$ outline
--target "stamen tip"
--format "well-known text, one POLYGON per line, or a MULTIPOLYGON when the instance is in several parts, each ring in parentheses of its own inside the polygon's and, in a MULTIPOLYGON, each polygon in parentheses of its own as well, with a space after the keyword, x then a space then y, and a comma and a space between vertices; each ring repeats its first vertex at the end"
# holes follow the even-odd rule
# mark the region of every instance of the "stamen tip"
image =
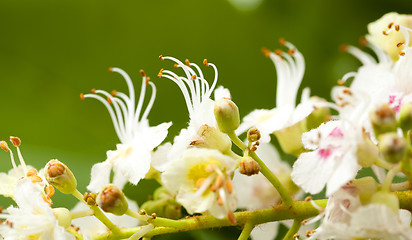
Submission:
POLYGON ((191 78, 191 80, 194 80, 198 77, 196 75, 192 75, 191 78))
POLYGON ((283 47, 286 43, 286 41, 283 37, 279 39, 279 42, 283 47))
POLYGON ((91 88, 91 92, 94 94, 96 94, 96 89, 93 88, 92 90, 91 88))
POLYGON ((10 136, 10 140, 15 147, 19 147, 21 145, 21 141, 18 137, 10 136))
POLYGON ((84 94, 82 93, 80 93, 80 98, 83 102, 85 99, 84 94))
POLYGON ((0 146, 4 151, 8 152, 9 148, 6 142, 4 141, 0 141, 0 146))
POLYGON ((274 52, 275 54, 281 56, 282 52, 282 50, 280 49, 276 49, 274 52))
POLYGON ((395 25, 395 30, 398 31, 400 30, 400 25, 395 25))
POLYGON ((111 67, 110 66, 108 70, 110 71, 108 72, 113 72, 113 68, 111 67))
POLYGON ((207 59, 204 59, 203 62, 203 63, 207 68, 209 65, 207 59))
POLYGON ((262 54, 266 57, 269 57, 270 55, 270 50, 266 49, 268 48, 263 47, 261 50, 262 54))
POLYGON ((344 81, 340 79, 337 81, 337 84, 341 86, 345 84, 345 81, 344 81))
POLYGON ((112 104, 112 101, 110 97, 107 97, 107 100, 109 104, 112 104))
POLYGON ((340 51, 344 53, 348 51, 349 45, 347 44, 342 44, 339 48, 340 51))
POLYGON ((114 97, 117 95, 117 91, 116 90, 112 90, 110 94, 114 97))
POLYGON ((145 77, 146 76, 146 72, 145 74, 144 70, 140 69, 142 70, 139 71, 142 76, 145 77))
POLYGON ((362 37, 360 37, 359 40, 359 44, 363 47, 367 46, 368 41, 367 40, 364 36, 362 37))
POLYGON ((388 29, 392 28, 392 27, 394 24, 394 22, 392 22, 388 24, 388 29))
POLYGON ((293 55, 296 51, 295 49, 289 49, 288 52, 289 55, 293 55))
POLYGON ((159 57, 159 60, 163 61, 164 60, 163 55, 159 55, 158 59, 159 57))
POLYGON ((382 32, 383 35, 388 36, 388 34, 384 29, 382 32))
POLYGON ((185 59, 185 64, 190 67, 191 65, 190 61, 187 59, 185 59))
POLYGON ((161 78, 164 70, 163 67, 159 72, 157 76, 160 78, 161 78))

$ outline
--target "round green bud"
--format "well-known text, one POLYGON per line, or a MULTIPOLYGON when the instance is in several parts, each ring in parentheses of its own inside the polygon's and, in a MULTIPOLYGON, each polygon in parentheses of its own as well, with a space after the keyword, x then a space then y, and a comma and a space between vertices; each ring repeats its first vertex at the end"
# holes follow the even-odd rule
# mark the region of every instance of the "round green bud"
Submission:
POLYGON ((378 186, 377 182, 372 178, 372 177, 369 176, 358 179, 356 179, 352 180, 352 184, 357 188, 359 197, 362 204, 364 205, 369 203, 374 193, 376 193, 378 186))
MULTIPOLYGON (((306 128, 309 130, 316 128, 322 123, 323 123, 330 120, 331 115, 330 108, 326 107, 315 107, 313 111, 306 119, 306 128)), ((315 96, 310 98, 310 100, 316 103, 328 102, 324 99, 315 96)))
POLYGON ((396 132, 397 128, 397 123, 395 111, 387 104, 382 104, 382 105, 375 107, 370 113, 369 117, 376 137, 377 137, 382 134, 389 132, 396 132))
POLYGON ((407 149, 406 143, 404 138, 399 136, 395 133, 388 133, 381 135, 379 138, 379 149, 383 156, 386 161, 392 163, 397 163, 399 162, 405 157, 407 149))
POLYGON ((63 227, 66 228, 68 228, 71 224, 72 219, 71 214, 69 210, 65 208, 54 208, 52 209, 53 213, 58 221, 58 224, 63 227))
POLYGON ((52 160, 51 160, 46 164, 44 172, 46 180, 52 185, 60 191, 65 194, 69 194, 73 193, 76 189, 77 185, 77 183, 76 179, 70 169, 64 164, 56 159, 52 160))
POLYGON ((105 186, 102 190, 97 196, 96 201, 97 205, 106 212, 107 212, 120 216, 124 214, 128 209, 128 203, 123 192, 114 185, 110 184, 110 185, 105 186))
POLYGON ((281 147, 284 152, 298 156, 304 151, 304 147, 302 143, 301 136, 305 132, 305 121, 303 120, 293 125, 274 132, 273 133, 276 137, 281 147))
POLYGON ((379 149, 377 145, 373 143, 367 134, 363 134, 363 140, 365 140, 358 144, 356 151, 357 160, 359 165, 365 168, 368 167, 372 166, 378 159, 379 161, 379 153, 380 155, 379 149))
POLYGON ((410 103, 403 104, 401 108, 400 109, 398 122, 399 124, 399 126, 403 131, 405 133, 412 129, 412 102, 408 102, 410 103))
POLYGON ((239 111, 238 108, 235 103, 231 100, 226 98, 223 98, 216 101, 214 107, 214 114, 220 131, 224 133, 228 133, 232 132, 237 129, 240 123, 239 111))

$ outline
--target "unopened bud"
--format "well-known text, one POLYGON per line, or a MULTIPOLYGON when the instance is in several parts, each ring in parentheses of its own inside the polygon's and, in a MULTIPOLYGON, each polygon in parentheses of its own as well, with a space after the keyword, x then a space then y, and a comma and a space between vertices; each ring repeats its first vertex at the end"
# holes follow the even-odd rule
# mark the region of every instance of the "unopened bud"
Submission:
POLYGON ((55 160, 51 160, 46 164, 45 169, 45 177, 48 182, 60 191, 65 194, 69 194, 73 193, 76 189, 77 185, 77 183, 76 179, 70 169, 64 164, 56 159, 55 160))
POLYGON ((247 138, 249 142, 254 142, 258 141, 261 137, 260 131, 256 128, 251 128, 247 133, 247 138))
POLYGON ((232 132, 237 129, 240 123, 239 111, 238 108, 234 102, 229 99, 225 98, 221 98, 215 102, 214 110, 214 114, 220 131, 224 133, 228 133, 232 132))
POLYGON ((357 160, 359 165, 366 168, 372 166, 378 159, 379 161, 379 154, 380 154, 378 146, 372 142, 368 135, 365 132, 363 135, 363 140, 365 140, 358 144, 356 151, 357 160))
POLYGON ((95 193, 89 192, 85 192, 83 197, 84 201, 88 204, 87 205, 93 206, 96 205, 96 201, 97 195, 95 193))
POLYGON ((395 111, 387 104, 383 104, 379 106, 378 106, 371 111, 369 117, 370 115, 370 119, 376 137, 384 133, 391 132, 396 132, 397 126, 395 111))
POLYGON ((197 147, 212 149, 214 149, 218 150, 224 154, 225 154, 231 151, 231 148, 232 144, 230 139, 224 134, 215 128, 210 126, 206 124, 204 124, 198 129, 196 140, 192 141, 190 145, 197 147))
POLYGON ((398 119, 399 126, 403 131, 405 133, 412 129, 412 102, 410 102, 402 105, 402 106, 399 113, 399 121, 398 119))
POLYGON ((248 156, 246 156, 242 158, 239 164, 239 172, 242 174, 249 176, 257 174, 260 172, 260 167, 258 163, 252 158, 248 156))
POLYGON ((280 145, 284 152, 298 156, 304 151, 304 148, 302 143, 301 136, 305 131, 305 121, 303 120, 293 125, 279 130, 274 132, 274 134, 276 137, 280 145))
POLYGON ((369 176, 358 179, 356 179, 352 180, 352 184, 357 188, 359 197, 362 204, 364 205, 369 203, 371 198, 372 197, 374 193, 376 193, 378 186, 377 182, 372 178, 372 177, 369 176))
POLYGON ((128 209, 128 203, 125 197, 123 192, 114 185, 109 185, 105 186, 102 191, 98 194, 96 201, 99 207, 105 211, 119 216, 123 215, 128 209))
POLYGON ((53 208, 53 213, 58 221, 58 224, 64 228, 68 228, 71 224, 72 219, 71 214, 69 210, 65 208, 53 208))
POLYGON ((405 140, 403 137, 399 137, 396 133, 388 133, 381 135, 379 138, 379 148, 385 160, 391 163, 397 163, 401 161, 405 156, 407 148, 406 145, 405 140))
POLYGON ((395 194, 388 192, 379 191, 374 194, 373 195, 371 198, 371 203, 382 204, 386 206, 390 209, 397 214, 398 214, 399 208, 399 200, 397 196, 395 194))

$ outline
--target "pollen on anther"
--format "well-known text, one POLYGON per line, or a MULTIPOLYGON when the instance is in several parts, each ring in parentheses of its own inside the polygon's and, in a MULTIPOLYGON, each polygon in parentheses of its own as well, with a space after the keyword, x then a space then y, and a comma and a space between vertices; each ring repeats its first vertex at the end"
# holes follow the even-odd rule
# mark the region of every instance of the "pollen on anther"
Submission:
POLYGON ((339 48, 340 52, 344 52, 343 53, 348 51, 348 46, 349 48, 348 44, 342 44, 339 48))
POLYGON ((289 55, 293 55, 294 54, 296 50, 294 49, 289 49, 288 52, 289 55))
POLYGON ((35 175, 37 175, 37 170, 33 168, 31 168, 31 169, 27 171, 26 175, 27 177, 31 177, 35 175))
POLYGON ((392 28, 393 24, 394 26, 394 22, 392 22, 388 24, 388 27, 389 29, 392 28))
POLYGON ((221 206, 223 205, 223 200, 221 196, 219 194, 217 201, 218 205, 221 206))
POLYGON ((399 53, 400 56, 404 56, 405 54, 405 52, 401 51, 399 53))
POLYGON ((209 65, 207 59, 204 59, 203 62, 203 63, 207 68, 209 65))
POLYGON ((163 55, 159 55, 159 57, 158 58, 163 61, 164 60, 163 55))
POLYGON ((282 50, 278 49, 277 48, 274 52, 275 54, 280 56, 282 54, 282 50))
POLYGON ((83 102, 85 99, 84 94, 82 93, 80 93, 80 98, 83 102))
POLYGON ((284 38, 280 38, 279 41, 279 42, 283 47, 286 43, 286 40, 284 38))
POLYGON ((107 97, 107 100, 109 104, 112 104, 112 101, 110 97, 107 97))
POLYGON ((50 185, 46 187, 46 192, 48 197, 52 197, 55 193, 55 190, 53 186, 51 185, 50 185))
POLYGON ((226 180, 225 184, 228 192, 230 195, 233 191, 233 185, 231 181, 230 180, 226 180))
POLYGON ((144 70, 140 69, 142 70, 139 71, 142 76, 145 77, 146 76, 146 72, 145 74, 144 70))
POLYGON ((337 84, 341 86, 345 84, 345 81, 341 80, 339 80, 338 79, 337 84))
POLYGON ((399 44, 398 42, 396 46, 399 47, 403 45, 405 43, 403 42, 399 42, 399 44))
POLYGON ((187 59, 185 59, 185 64, 190 67, 191 65, 190 61, 187 59))
POLYGON ((178 64, 174 64, 173 68, 174 66, 174 68, 178 68, 178 64))
POLYGON ((117 95, 117 91, 116 90, 112 90, 110 94, 114 97, 117 95))
POLYGON ((266 57, 269 57, 270 55, 270 50, 266 49, 267 48, 262 48, 261 50, 262 54, 266 57))
POLYGON ((382 32, 383 35, 388 36, 388 34, 384 29, 382 32))
POLYGON ((145 80, 145 84, 148 85, 149 85, 150 79, 150 77, 147 77, 145 80))
POLYGON ((108 70, 110 71, 108 72, 113 72, 113 68, 111 67, 110 66, 108 70))
POLYGON ((359 40, 359 44, 364 47, 368 45, 366 44, 368 43, 366 38, 364 37, 360 37, 359 40))
POLYGON ((91 88, 91 92, 94 94, 96 94, 96 89, 93 88, 92 90, 91 88))
POLYGON ((395 30, 398 31, 400 30, 400 25, 395 25, 395 30))
POLYGON ((4 141, 0 141, 0 146, 4 151, 8 152, 9 150, 9 148, 6 142, 4 141))
POLYGON ((10 140, 15 147, 19 147, 21 143, 21 140, 17 137, 10 136, 10 140))
POLYGON ((161 78, 164 70, 163 68, 162 68, 159 72, 157 76, 160 78, 160 76, 161 78))
POLYGON ((194 80, 198 77, 196 75, 192 75, 191 78, 191 80, 194 80))

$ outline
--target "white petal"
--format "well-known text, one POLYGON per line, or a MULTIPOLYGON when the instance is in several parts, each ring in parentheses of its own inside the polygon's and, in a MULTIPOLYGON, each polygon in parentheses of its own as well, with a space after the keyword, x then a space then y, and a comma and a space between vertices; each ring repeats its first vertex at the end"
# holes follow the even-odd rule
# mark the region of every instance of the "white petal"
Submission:
POLYGON ((222 87, 224 86, 220 86, 216 88, 214 92, 214 97, 215 101, 223 98, 227 98, 230 99, 231 97, 231 95, 229 89, 222 87))
POLYGON ((110 173, 112 168, 112 164, 107 161, 103 161, 105 162, 98 163, 93 165, 91 172, 91 179, 90 183, 87 187, 87 189, 95 193, 97 193, 101 191, 103 186, 104 186, 110 183, 110 173))
POLYGON ((168 156, 168 154, 172 147, 172 144, 168 142, 158 147, 157 150, 153 153, 151 159, 152 157, 151 163, 153 167, 157 170, 161 172, 165 171, 165 170, 170 162, 168 156))
POLYGON ((270 223, 266 223, 255 226, 256 227, 252 230, 251 235, 252 240, 274 240, 278 233, 279 222, 268 222, 270 223))

